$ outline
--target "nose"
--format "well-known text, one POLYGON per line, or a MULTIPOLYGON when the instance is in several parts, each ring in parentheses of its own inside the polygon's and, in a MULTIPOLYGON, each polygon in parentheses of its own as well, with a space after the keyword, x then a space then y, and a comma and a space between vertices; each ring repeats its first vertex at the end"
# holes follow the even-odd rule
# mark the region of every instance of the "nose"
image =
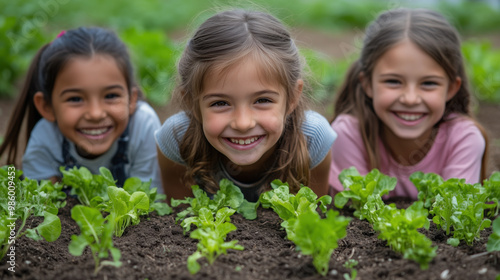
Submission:
POLYGON ((417 88, 413 86, 409 86, 405 88, 400 98, 400 102, 406 105, 412 106, 410 105, 416 105, 420 103, 421 102, 421 98, 420 96, 417 88))
POLYGON ((88 120, 100 120, 106 117, 106 112, 103 105, 98 101, 97 100, 95 101, 90 101, 88 105, 86 114, 85 115, 88 120))
POLYGON ((252 110, 248 108, 236 108, 233 114, 233 118, 231 122, 231 128, 237 130, 242 131, 246 131, 254 127, 255 127, 256 123, 252 110))

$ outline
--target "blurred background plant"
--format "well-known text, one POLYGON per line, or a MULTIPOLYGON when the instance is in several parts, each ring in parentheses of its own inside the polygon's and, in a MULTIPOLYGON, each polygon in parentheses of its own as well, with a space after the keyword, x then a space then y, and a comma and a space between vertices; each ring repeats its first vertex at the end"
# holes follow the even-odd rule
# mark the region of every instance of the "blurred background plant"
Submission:
MULTIPOLYGON (((457 28, 464 37, 483 34, 500 34, 500 4, 498 0, 484 1, 461 0, 435 1, 416 1, 340 0, 263 0, 241 1, 217 0, 148 0, 142 1, 124 0, 120 1, 76 0, 0 0, 0 98, 15 98, 28 65, 38 49, 44 44, 51 41, 61 30, 74 28, 80 26, 101 26, 115 30, 129 47, 135 67, 138 80, 148 100, 156 105, 163 105, 168 102, 175 77, 175 64, 184 46, 184 38, 205 19, 221 8, 235 7, 261 9, 270 12, 282 20, 290 27, 306 27, 337 34, 356 31, 361 32, 368 23, 381 11, 398 7, 425 7, 435 9, 443 13, 457 28)), ((473 87, 478 99, 490 102, 500 102, 500 50, 492 48, 490 42, 470 40, 464 43, 463 47, 473 87)), ((312 76, 317 82, 313 84, 313 99, 320 103, 331 98, 342 79, 348 67, 357 54, 356 52, 334 60, 315 50, 304 48, 300 49, 309 64, 312 76)))

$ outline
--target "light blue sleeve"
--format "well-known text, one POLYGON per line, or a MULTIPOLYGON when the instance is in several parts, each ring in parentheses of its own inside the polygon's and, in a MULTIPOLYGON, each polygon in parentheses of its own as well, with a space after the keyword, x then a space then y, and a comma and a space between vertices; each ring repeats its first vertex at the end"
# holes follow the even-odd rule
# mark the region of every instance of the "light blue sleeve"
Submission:
POLYGON ((128 177, 137 177, 143 181, 148 181, 152 179, 151 188, 157 187, 159 192, 162 191, 161 179, 157 157, 157 153, 154 136, 154 132, 160 128, 161 123, 154 109, 148 104, 146 102, 140 101, 135 112, 130 119, 129 134, 129 147, 128 153, 130 157, 130 166, 128 172, 128 177))
POLYGON ((180 112, 168 118, 161 127, 160 129, 155 132, 156 143, 164 156, 177 163, 185 165, 185 163, 180 154, 179 148, 179 144, 187 130, 189 126, 190 121, 185 112, 180 112))
POLYGON ((52 177, 60 177, 62 176, 59 170, 59 167, 64 164, 62 156, 62 145, 63 137, 56 124, 43 119, 41 119, 35 126, 33 129, 24 154, 22 160, 22 168, 24 176, 31 179, 40 180, 49 179, 52 177))
POLYGON ((305 120, 302 127, 302 131, 306 137, 311 163, 310 169, 316 167, 320 163, 321 163, 328 153, 332 146, 337 136, 336 132, 332 129, 328 121, 320 114, 316 112, 312 111, 305 111, 305 120))

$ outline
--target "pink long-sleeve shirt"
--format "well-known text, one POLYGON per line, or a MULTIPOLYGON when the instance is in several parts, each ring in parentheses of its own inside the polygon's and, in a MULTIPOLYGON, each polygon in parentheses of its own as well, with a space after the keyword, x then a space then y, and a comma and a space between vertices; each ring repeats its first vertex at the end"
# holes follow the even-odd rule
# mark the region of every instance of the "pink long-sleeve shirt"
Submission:
MULTIPOLYGON (((473 121, 455 114, 453 119, 443 122, 440 126, 433 145, 423 159, 413 165, 406 166, 400 164, 392 157, 379 138, 380 160, 380 172, 387 175, 397 178, 397 187, 388 195, 392 197, 401 196, 416 200, 418 191, 409 178, 412 173, 419 171, 426 173, 432 172, 440 175, 445 180, 452 178, 465 178, 467 183, 478 183, 480 179, 481 162, 485 149, 485 139, 473 121)), ((339 173, 344 169, 355 166, 361 175, 365 175, 369 172, 367 152, 362 140, 358 120, 352 115, 339 115, 330 126, 337 132, 338 137, 332 146, 332 162, 330 170, 329 182, 335 193, 344 190, 338 178, 339 173)))

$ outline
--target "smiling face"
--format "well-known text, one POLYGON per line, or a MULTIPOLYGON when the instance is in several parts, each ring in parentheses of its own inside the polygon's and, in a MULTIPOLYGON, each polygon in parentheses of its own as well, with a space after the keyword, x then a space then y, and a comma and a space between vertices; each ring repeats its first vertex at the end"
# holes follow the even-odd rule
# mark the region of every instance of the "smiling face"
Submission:
POLYGON ((76 57, 69 61, 57 76, 52 94, 52 103, 46 107, 49 113, 43 116, 51 121, 56 121, 61 132, 67 139, 75 144, 80 155, 84 157, 91 158, 104 154, 121 135, 127 127, 130 116, 135 109, 137 93, 129 93, 125 78, 112 57, 105 55, 95 55, 90 58, 82 57, 76 57))
POLYGON ((371 84, 363 86, 367 95, 373 99, 373 105, 375 112, 384 125, 383 130, 383 139, 396 141, 405 140, 416 140, 425 141, 431 136, 432 128, 442 117, 444 113, 446 102, 452 98, 460 87, 461 81, 458 77, 452 83, 441 66, 413 43, 406 39, 391 48, 379 58, 374 68, 371 79, 371 84))
POLYGON ((267 79, 263 78, 259 70, 260 64, 251 59, 247 58, 233 66, 224 73, 214 70, 206 76, 199 103, 204 134, 209 143, 232 162, 237 165, 249 168, 253 166, 264 166, 268 161, 275 148, 276 144, 282 135, 287 111, 286 106, 286 93, 284 88, 277 83, 269 83, 267 79))

